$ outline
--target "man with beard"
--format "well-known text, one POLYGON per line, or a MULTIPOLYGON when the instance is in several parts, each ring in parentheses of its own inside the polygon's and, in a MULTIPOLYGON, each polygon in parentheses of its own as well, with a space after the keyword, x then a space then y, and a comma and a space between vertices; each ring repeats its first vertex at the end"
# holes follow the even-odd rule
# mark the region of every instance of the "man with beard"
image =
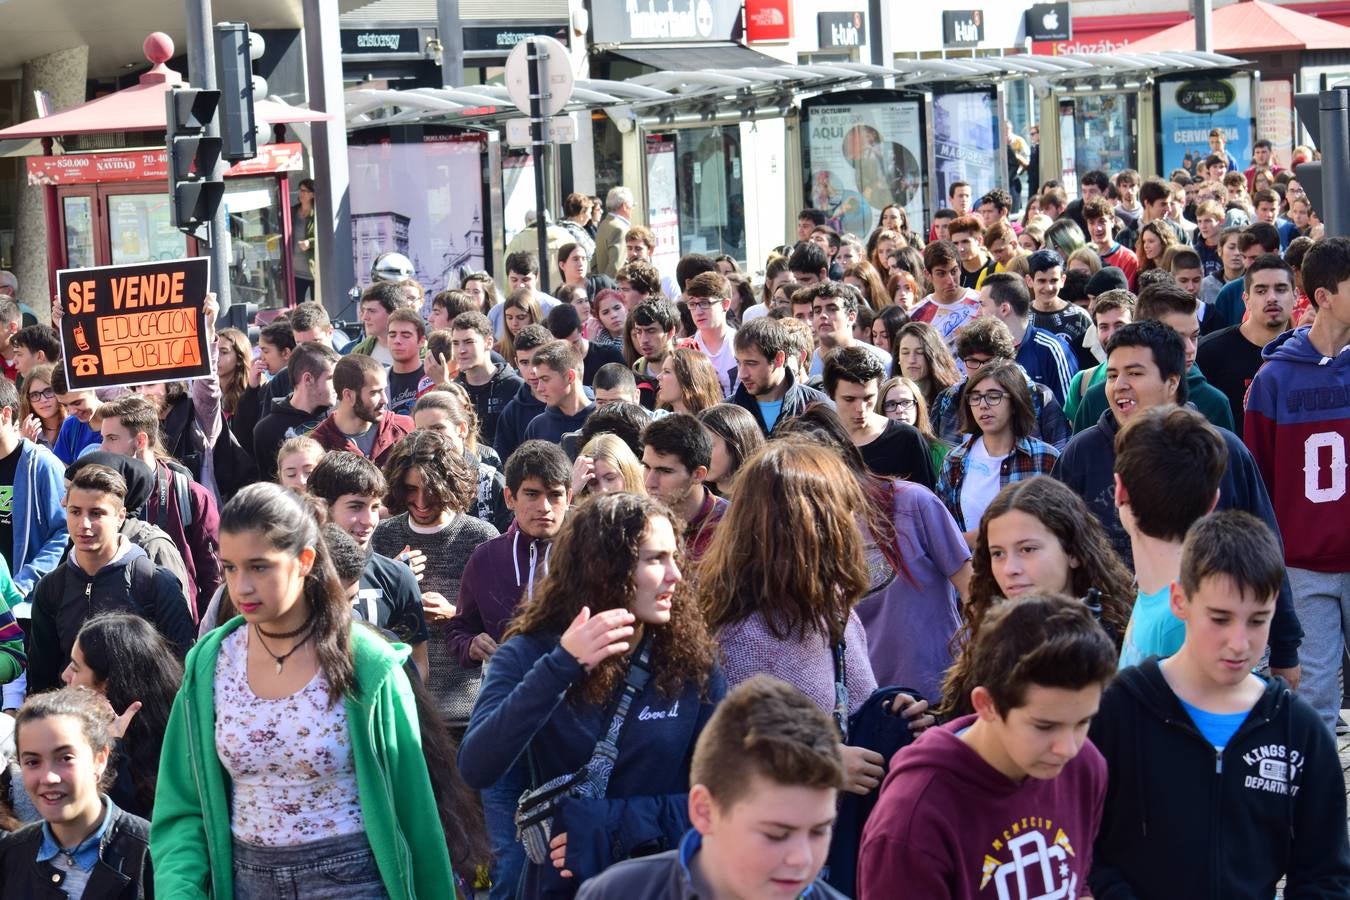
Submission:
POLYGON ((1242 323, 1218 331, 1204 338, 1197 349, 1196 363, 1211 384, 1226 395, 1232 408, 1236 433, 1243 436, 1244 404, 1248 386, 1263 363, 1262 350, 1289 327, 1296 295, 1293 268, 1276 254, 1262 254, 1251 264, 1244 276, 1244 303, 1248 316, 1242 323))
POLYGON ((387 410, 387 391, 388 377, 386 367, 372 357, 354 353, 339 360, 333 369, 332 384, 338 399, 336 407, 310 435, 326 450, 355 452, 382 466, 395 445, 415 427, 408 416, 397 415, 387 410))

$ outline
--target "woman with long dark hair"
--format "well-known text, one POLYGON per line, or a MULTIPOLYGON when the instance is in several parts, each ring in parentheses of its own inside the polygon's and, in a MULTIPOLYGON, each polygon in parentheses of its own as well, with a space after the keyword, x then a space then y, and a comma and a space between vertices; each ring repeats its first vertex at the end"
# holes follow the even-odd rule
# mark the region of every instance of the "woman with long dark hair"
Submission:
POLYGON ((49 363, 35 366, 23 381, 20 390, 20 409, 17 421, 25 438, 50 449, 54 446, 61 427, 66 417, 65 407, 58 398, 53 388, 54 364, 49 363))
POLYGON ((249 367, 252 361, 252 348, 245 333, 235 328, 225 328, 218 331, 216 348, 217 368, 217 378, 220 385, 222 413, 226 421, 232 419, 240 399, 248 387, 249 367))
POLYGON ((220 897, 374 898, 448 895, 454 882, 445 835, 423 752, 411 690, 403 666, 409 651, 352 622, 350 601, 335 572, 317 522, 298 496, 277 485, 258 483, 240 490, 220 513, 220 552, 227 595, 242 614, 209 633, 188 656, 184 680, 166 728, 151 834, 156 894, 166 897, 220 897))
POLYGON ((736 475, 745 460, 763 445, 765 438, 753 416, 742 407, 729 403, 719 403, 700 412, 697 416, 700 423, 713 439, 712 463, 703 482, 714 487, 718 494, 729 499, 733 496, 736 475))
POLYGON ((71 659, 61 678, 67 686, 85 686, 105 696, 117 714, 133 713, 125 729, 116 758, 117 778, 108 793, 119 807, 147 819, 151 816, 165 730, 174 698, 182 682, 183 668, 172 648, 149 622, 137 614, 105 613, 88 620, 80 630, 71 651, 71 659))
POLYGON ((571 897, 581 882, 620 859, 675 846, 687 826, 688 764, 697 736, 726 689, 703 618, 681 575, 682 554, 673 513, 653 499, 623 492, 596 496, 572 510, 553 546, 547 575, 510 626, 492 660, 460 751, 461 772, 470 785, 485 791, 509 773, 515 760, 522 759, 534 788, 585 768, 588 797, 566 796, 551 823, 549 859, 526 865, 522 897, 571 897), (617 738, 617 755, 606 778, 591 762, 598 743, 612 730, 621 694, 631 701, 617 738))
POLYGON ((955 717, 972 712, 969 693, 974 686, 966 649, 973 644, 990 609, 1004 599, 1033 594, 1061 594, 1086 600, 1094 590, 1101 624, 1119 647, 1128 623, 1135 594, 1132 577, 1109 544, 1101 524, 1079 495, 1052 476, 1038 476, 1006 486, 989 506, 980 522, 969 589, 962 609, 963 626, 954 643, 955 662, 944 678, 942 712, 955 717))
POLYGON ((926 402, 931 409, 936 397, 962 379, 954 357, 937 330, 927 323, 911 321, 901 326, 896 343, 892 349, 893 357, 892 372, 909 378, 921 387, 926 402))

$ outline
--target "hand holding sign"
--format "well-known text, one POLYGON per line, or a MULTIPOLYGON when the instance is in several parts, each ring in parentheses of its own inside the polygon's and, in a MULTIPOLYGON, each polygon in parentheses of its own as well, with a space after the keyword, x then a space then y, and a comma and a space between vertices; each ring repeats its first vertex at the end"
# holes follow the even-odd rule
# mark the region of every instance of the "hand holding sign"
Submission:
POLYGON ((213 294, 208 293, 209 259, 197 258, 161 262, 58 271, 58 293, 53 306, 53 319, 59 326, 69 388, 73 391, 105 387, 185 380, 211 376, 210 336, 218 308, 213 294))

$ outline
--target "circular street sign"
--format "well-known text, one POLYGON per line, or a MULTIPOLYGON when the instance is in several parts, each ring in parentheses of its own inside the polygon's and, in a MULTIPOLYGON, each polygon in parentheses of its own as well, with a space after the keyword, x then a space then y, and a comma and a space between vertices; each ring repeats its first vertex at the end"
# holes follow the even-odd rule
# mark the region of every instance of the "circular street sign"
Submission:
POLYGON ((527 116, 531 114, 529 83, 529 43, 536 43, 541 58, 540 91, 540 115, 546 117, 553 116, 562 110, 570 99, 573 91, 574 81, 569 55, 563 44, 554 38, 545 36, 535 36, 517 43, 509 53, 505 68, 505 85, 512 100, 518 109, 527 116))

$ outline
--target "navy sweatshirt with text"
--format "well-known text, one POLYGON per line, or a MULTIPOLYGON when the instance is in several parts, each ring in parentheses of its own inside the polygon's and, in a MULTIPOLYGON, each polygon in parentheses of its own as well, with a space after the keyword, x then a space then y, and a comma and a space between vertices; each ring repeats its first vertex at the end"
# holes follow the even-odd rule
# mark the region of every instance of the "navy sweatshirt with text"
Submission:
POLYGON ((1350 849, 1347 845, 1346 802, 1340 765, 1332 736, 1313 709, 1295 695, 1283 680, 1275 677, 1221 753, 1199 731, 1166 680, 1155 658, 1122 671, 1104 694, 1089 737, 1107 760, 1109 779, 1104 815, 1095 848, 1090 884, 1095 900, 1268 900, 1276 895, 1277 881, 1286 876, 1285 900, 1350 898, 1350 849))

